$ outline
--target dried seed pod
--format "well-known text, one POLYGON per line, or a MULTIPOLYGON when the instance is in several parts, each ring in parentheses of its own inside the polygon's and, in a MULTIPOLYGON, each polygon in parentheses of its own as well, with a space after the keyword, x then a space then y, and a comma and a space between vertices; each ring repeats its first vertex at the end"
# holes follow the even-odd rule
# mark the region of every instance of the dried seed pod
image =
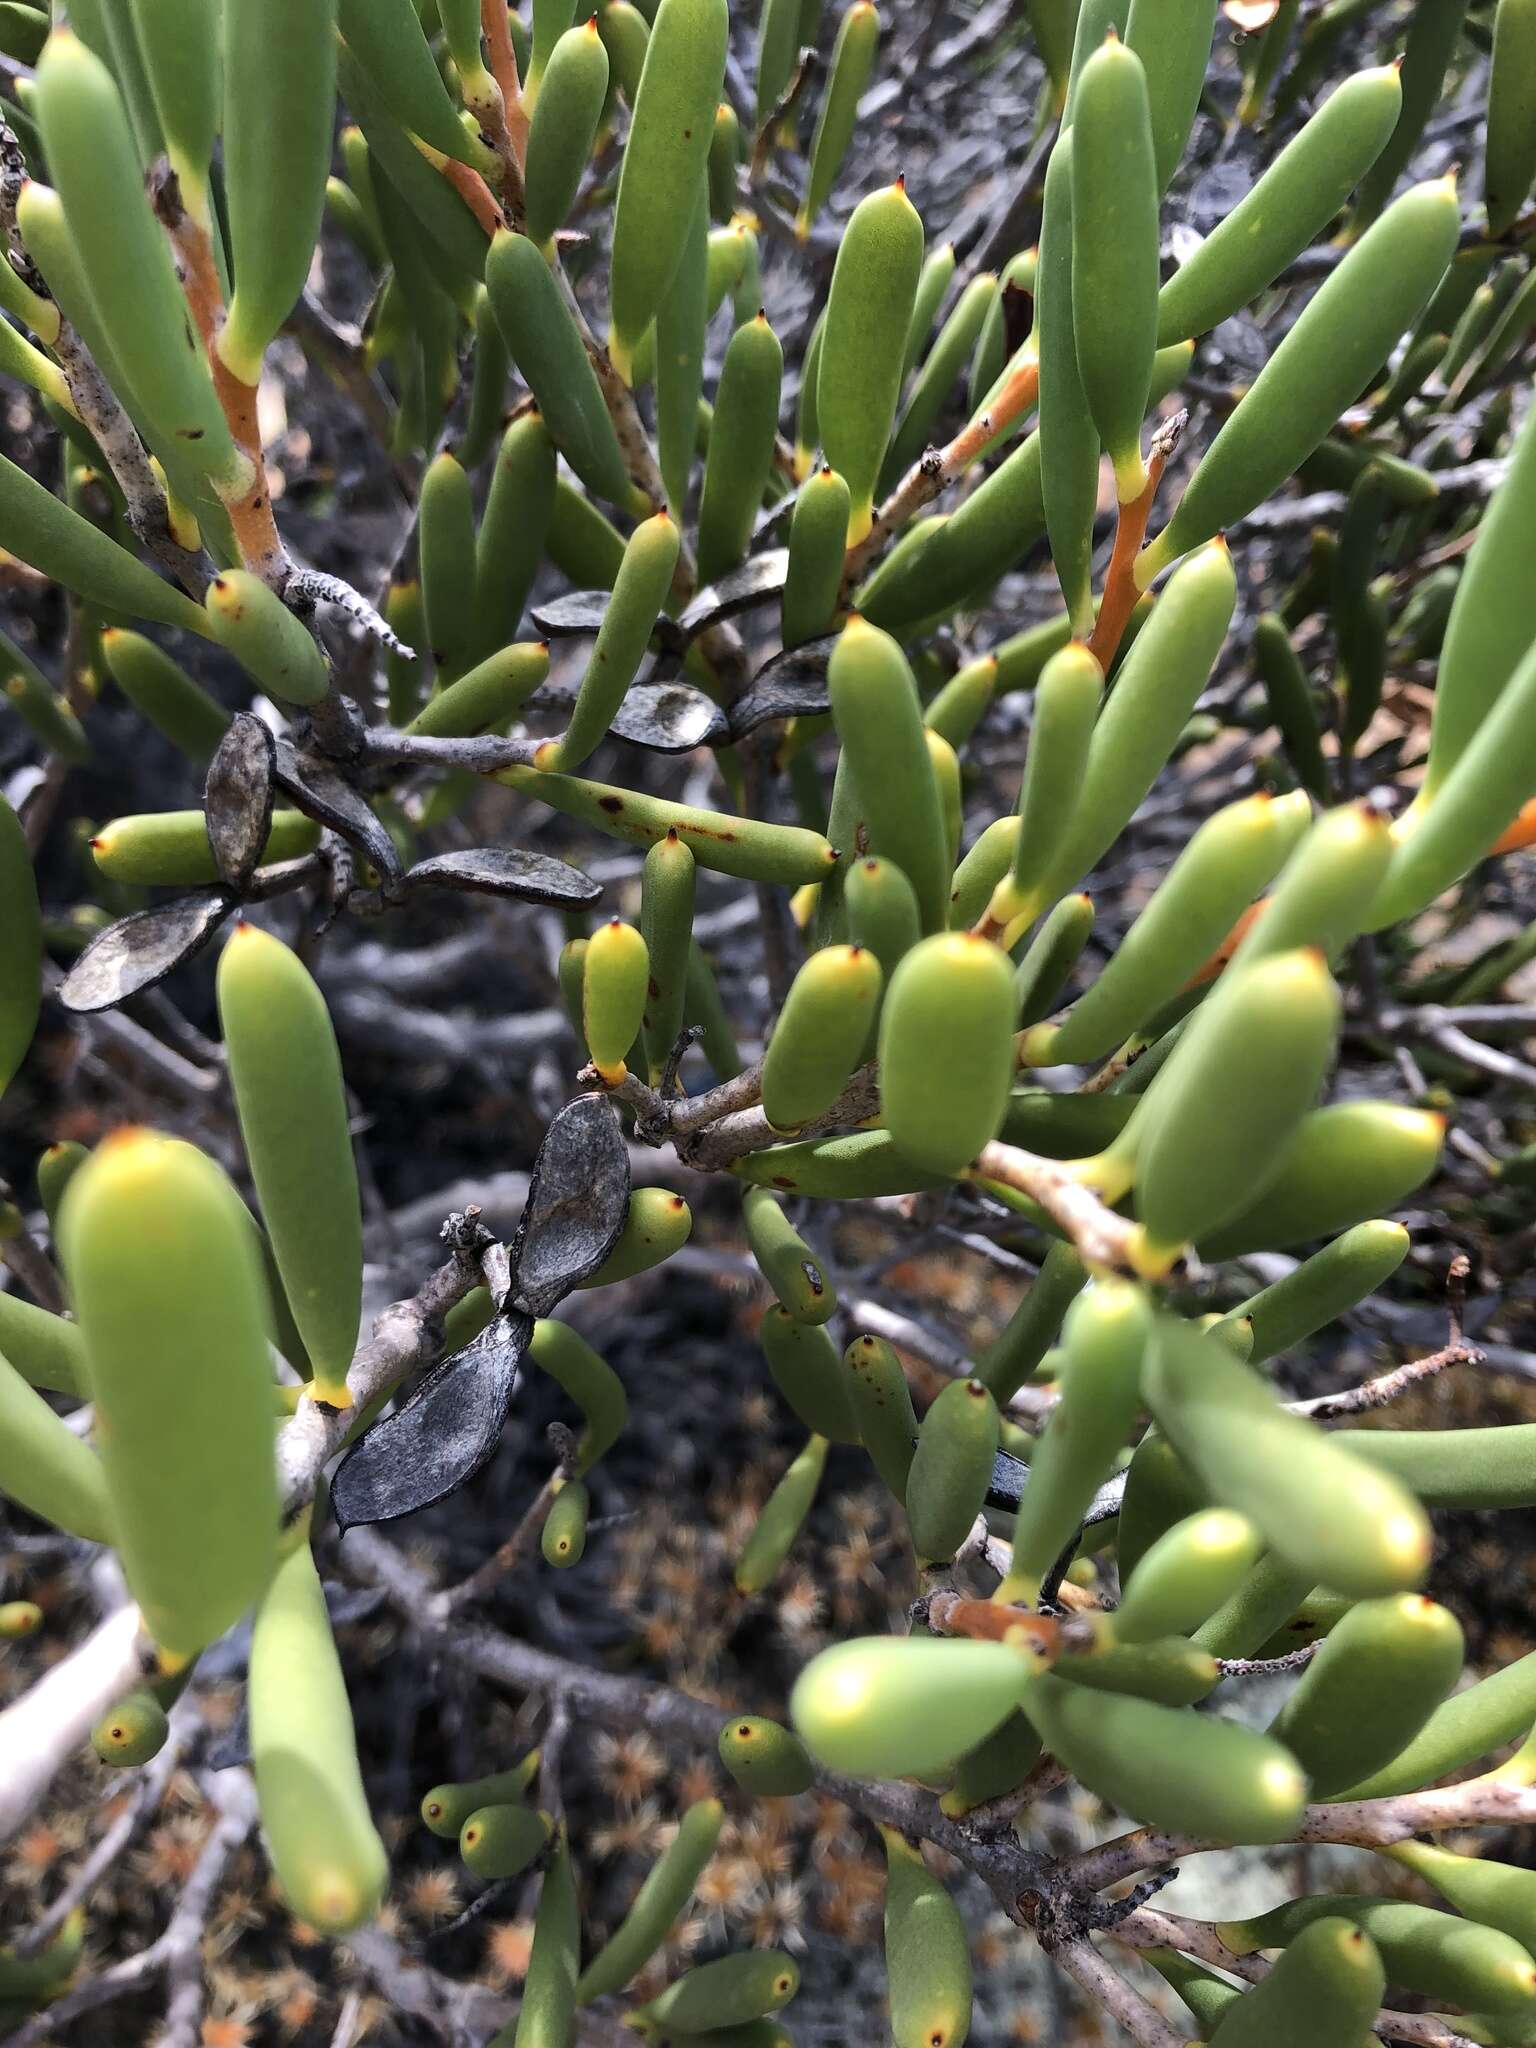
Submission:
POLYGON ((1039 1652, 1030 1645, 910 1636, 848 1640, 820 1653, 801 1672, 791 1697, 791 1718, 811 1753, 829 1768, 860 1777, 926 1777, 941 1771, 985 1739, 1038 1685, 1039 1652))
POLYGON ((320 1581, 307 1541, 299 1541, 282 1561, 258 1605, 252 1632, 248 1692, 251 1752, 263 1831, 283 1894, 293 1911, 325 1935, 345 1934, 371 1918, 381 1903, 388 1876, 387 1854, 372 1822, 359 1770, 351 1712, 320 1581))
POLYGON ((783 1951, 764 1949, 728 1955, 693 1969, 632 2015, 632 2022, 664 2035, 669 2029, 689 2036, 710 2029, 742 2025, 780 2010, 794 1995, 801 1979, 798 1965, 783 1951))
POLYGON ((548 642, 512 643, 487 657, 432 696, 404 727, 408 733, 439 737, 466 737, 500 728, 516 715, 547 678, 549 667, 548 642))
POLYGON ((1215 1715, 1199 1715, 1127 1694, 1096 1691, 1043 1674, 1021 1701, 1052 1753, 1091 1790, 1145 1824, 1189 1829, 1231 1844, 1287 1840, 1299 1823, 1306 1796, 1306 1778, 1285 1749, 1271 1738, 1215 1715))
POLYGON ((594 13, 583 26, 570 28, 556 42, 540 80, 527 145, 525 184, 528 235, 543 247, 552 247, 555 233, 568 216, 589 158, 609 87, 610 65, 594 13))
POLYGON ((1430 1555, 1430 1531, 1422 1510, 1400 1484, 1351 1454, 1312 1425, 1282 1410, 1260 1376, 1178 1319, 1158 1317, 1143 1372, 1145 1395, 1158 1423, 1215 1499, 1248 1515, 1278 1555, 1316 1582, 1365 1597, 1412 1589, 1422 1579, 1430 1555))
MULTIPOLYGON (((119 883, 190 887, 218 880, 218 868, 209 838, 205 813, 201 809, 126 816, 110 822, 91 838, 90 847, 95 866, 108 878, 119 883)), ((313 851, 319 842, 320 828, 315 821, 295 810, 276 810, 261 856, 263 864, 293 859, 313 851)))
POLYGON ((772 468, 783 365, 783 347, 763 313, 737 327, 728 344, 716 392, 698 518, 698 565, 700 580, 708 585, 742 561, 747 552, 772 468))
POLYGON ((1284 1148, 1284 1154, 1264 1194, 1240 1215, 1206 1233, 1200 1242, 1201 1257, 1214 1262, 1253 1250, 1282 1248, 1331 1234, 1397 1206, 1430 1175, 1438 1161, 1444 1141, 1444 1119, 1435 1113, 1380 1102, 1354 1101, 1329 1105, 1305 1116, 1284 1148))
POLYGON ((697 196, 705 176, 715 110, 721 97, 729 24, 726 0, 662 0, 653 20, 621 170, 612 233, 609 294, 611 326, 609 352, 621 376, 627 377, 636 345, 658 311, 679 267, 697 196))
POLYGON ((1083 63, 1074 90, 1071 159, 1072 208, 1071 313, 1082 388, 1099 435, 1112 459, 1121 504, 1138 498, 1146 486, 1147 474, 1141 453, 1141 427, 1148 407, 1157 334, 1159 192, 1146 73, 1133 49, 1111 37, 1083 63))
POLYGON ((828 1445, 827 1438, 813 1433, 769 1495, 744 1545, 733 1575, 738 1592, 748 1595, 762 1592, 773 1580, 783 1564, 813 1504, 823 1476, 828 1445))
POLYGON ((1210 2039, 1224 2048, 1283 2048, 1303 2037, 1323 2048, 1354 2048, 1367 2035, 1381 2002, 1386 1980, 1382 1956, 1368 1934, 1345 1918, 1330 1915, 1312 1923, 1284 1953, 1258 1986, 1247 1988, 1223 2014, 1210 2039))
POLYGON ((545 429, 586 487, 618 506, 628 505, 632 489, 602 393, 579 332, 542 254, 530 238, 501 231, 493 239, 485 263, 485 286, 511 356, 537 400, 545 429))
POLYGON ((880 29, 879 15, 871 0, 854 0, 840 22, 809 154, 805 196, 796 219, 796 231, 805 239, 834 187, 852 139, 859 103, 867 86, 877 52, 880 29))
POLYGON ((817 371, 816 410, 827 461, 847 480, 851 499, 848 545, 861 541, 872 525, 874 489, 891 430, 900 389, 903 351, 922 262, 922 224, 901 182, 862 199, 844 230, 829 291, 817 371))
POLYGON ((498 1880, 518 1876, 540 1854, 550 1839, 549 1816, 518 1802, 486 1805, 469 1815, 459 1833, 460 1856, 468 1869, 481 1879, 498 1880))
POLYGON ((1296 1899, 1255 1918, 1219 1923, 1222 1938, 1240 1956, 1268 1947, 1286 1947, 1317 1922, 1339 1916, 1371 1937, 1391 1983, 1475 2009, 1530 2015, 1536 2008, 1536 1963, 1519 1942, 1497 1930, 1408 1901, 1349 1894, 1331 1894, 1326 1897, 1296 1899))
POLYGON ((1169 563, 1233 525, 1296 470, 1375 375, 1399 336, 1415 322, 1450 262, 1459 229, 1459 209, 1452 180, 1420 183, 1398 199, 1349 252, 1303 311, 1206 451, 1168 523, 1137 561, 1136 580, 1144 590, 1169 563))
POLYGON ((1254 1339, 1248 1356, 1254 1365, 1283 1352, 1346 1313, 1378 1289, 1402 1263, 1410 1246, 1408 1232, 1399 1224, 1379 1219, 1357 1224, 1280 1279, 1231 1310, 1223 1320, 1247 1319, 1254 1339))
POLYGON ((697 1880, 714 1852, 724 1817, 720 1801, 708 1798, 691 1805, 683 1815, 674 1838, 649 1871, 624 1920, 583 1971, 577 1985, 577 2000, 581 2005, 622 1990, 652 1958, 692 1896, 697 1880))
POLYGON ((685 1198, 661 1187, 635 1189, 630 1196, 623 1230, 612 1251, 597 1270, 579 1284, 581 1289, 593 1289, 631 1278, 662 1264, 688 1241, 694 1218, 685 1198))
POLYGON ((811 1788, 815 1769, 800 1740, 781 1724, 763 1717, 739 1716, 724 1723, 718 1741, 720 1760, 742 1790, 757 1796, 795 1796, 811 1788))
POLYGON ((944 1174, 960 1171, 995 1135, 1004 1114, 1013 1068, 1014 990, 1008 956, 988 941, 958 932, 924 938, 899 964, 882 1009, 880 1029, 880 1096, 882 1113, 893 1140, 913 1162, 944 1174))
POLYGON ((188 1145, 145 1131, 126 1131, 104 1140, 78 1178, 67 1207, 63 1249, 88 1361, 113 1533, 131 1590, 157 1643, 174 1656, 189 1655, 215 1639, 244 1612, 268 1581, 275 1555, 278 1517, 265 1285, 247 1214, 219 1168, 188 1145))
POLYGON ((890 1827, 879 1828, 886 1852, 887 1876, 884 1918, 884 1947, 890 2002, 891 2034, 897 2048, 961 2048, 968 2032, 972 2005, 972 1972, 966 1927, 947 1889, 928 1871, 920 1850, 890 1827))
POLYGON ((221 955, 217 978, 219 1010, 243 1139, 267 1230, 292 1313, 313 1366, 315 1398, 342 1409, 352 1402, 346 1384, 361 1317, 362 1254, 360 1202, 339 1053, 323 996, 302 962, 279 940, 242 922, 221 955))
POLYGON ((223 156, 231 266, 237 285, 217 344, 219 355, 232 374, 247 386, 257 383, 263 353, 301 294, 318 238, 331 155, 336 89, 336 0, 229 0, 222 17, 225 76, 232 83, 224 105, 223 156))
POLYGON ((117 1769, 146 1764, 162 1749, 169 1733, 169 1722, 165 1710, 151 1691, 139 1690, 127 1694, 96 1724, 91 1733, 92 1748, 101 1762, 117 1769))
POLYGON ((586 1426, 579 1444, 576 1463, 577 1475, 584 1475, 613 1444, 627 1421, 628 1403, 623 1384, 603 1359, 567 1324, 551 1319, 537 1320, 528 1352, 533 1363, 552 1376, 583 1414, 586 1426))
POLYGON ((1174 1524, 1145 1550, 1123 1580, 1122 1598, 1114 1616, 1114 1635, 1117 1642, 1135 1643, 1173 1635, 1187 1635, 1208 1619, 1238 1588, 1258 1557, 1260 1536, 1246 1517, 1229 1508, 1204 1509, 1174 1524))
POLYGON ((1161 345, 1203 334, 1249 303, 1328 225, 1383 147, 1397 122, 1402 96, 1396 65, 1369 66, 1344 79, 1162 289, 1158 301, 1158 338, 1161 345))
POLYGON ((648 847, 674 828, 701 867, 750 879, 796 885, 826 879, 839 855, 821 834, 801 828, 705 810, 639 792, 515 765, 496 774, 495 780, 534 796, 561 812, 614 837, 648 847))
POLYGON ((540 750, 541 764, 564 773, 579 768, 607 733, 618 708, 638 672, 658 616, 666 604, 678 558, 681 537, 670 515, 662 510, 640 524, 627 542, 612 594, 587 665, 566 733, 555 747, 540 750))
POLYGON ((307 629, 274 592, 247 570, 230 568, 211 581, 204 598, 208 631, 262 687, 286 702, 304 705, 316 704, 328 693, 329 677, 324 655, 307 629))
POLYGON ((594 1067, 607 1086, 617 1086, 627 1075, 626 1059, 639 1034, 645 1005, 649 965, 644 939, 634 927, 615 917, 604 924, 589 938, 583 963, 582 994, 583 1031, 594 1067))
MULTIPOLYGON (((73 1433, 21 1373, 0 1356, 0 1413, 4 1426, 0 1438, 0 1492, 57 1527, 95 1542, 111 1541, 113 1522, 105 1472, 95 1452, 73 1433)), ((9 1342, 9 1332, 0 1327, 0 1337, 9 1342)))
POLYGON ((432 1833, 442 1838, 456 1840, 469 1816, 482 1808, 512 1804, 522 1799, 536 1779, 541 1753, 534 1749, 520 1764, 509 1771, 478 1780, 434 1786, 423 1798, 420 1805, 421 1816, 432 1833))
POLYGON ((193 681, 171 657, 143 635, 113 626, 102 632, 101 645, 108 669, 126 697, 153 726, 196 763, 205 763, 215 750, 228 725, 230 714, 193 681))
MULTIPOLYGON (((836 1292, 814 1253, 785 1217, 782 1203, 766 1189, 750 1188, 744 1196, 742 1213, 750 1251, 787 1315, 800 1325, 819 1325, 827 1322, 837 1309, 836 1292)), ((823 1433, 838 1434, 817 1422, 823 1433)), ((857 1440, 856 1428, 847 1440, 857 1440)))
POLYGON ((585 1551, 590 1504, 588 1489, 580 1480, 570 1480, 563 1485, 552 1503, 542 1527, 541 1548, 545 1561, 556 1568, 568 1568, 578 1563, 585 1551))
POLYGON ((988 1492, 998 1445, 999 1419, 996 1404, 986 1386, 978 1379, 955 1380, 944 1388, 925 1414, 907 1479, 904 1501, 919 1563, 949 1562, 968 1536, 988 1492))
POLYGON ((1143 1358, 1151 1328, 1151 1308, 1143 1290, 1133 1283, 1101 1278, 1068 1309, 1063 1336, 1065 1356, 1061 1398, 1037 1444, 1015 1526, 1011 1566, 998 1598, 1037 1602, 1042 1581, 1070 1539, 1127 1436, 1140 1402, 1139 1385, 1143 1358))
POLYGON ((1339 1621, 1272 1723, 1269 1731, 1286 1744, 1311 1779, 1312 1797, 1324 1800, 1399 1755, 1461 1678, 1464 1645, 1461 1627, 1449 1611, 1420 1595, 1401 1595, 1359 1603, 1339 1621))

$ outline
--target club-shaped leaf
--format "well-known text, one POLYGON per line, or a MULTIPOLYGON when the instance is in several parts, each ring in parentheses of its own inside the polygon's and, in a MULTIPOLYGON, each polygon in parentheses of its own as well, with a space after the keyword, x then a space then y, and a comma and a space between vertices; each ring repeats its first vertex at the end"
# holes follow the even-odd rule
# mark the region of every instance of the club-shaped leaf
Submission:
POLYGON ((132 913, 106 929, 82 952, 60 987, 60 999, 72 1012, 85 1013, 108 1009, 155 985, 202 949, 234 908, 236 900, 227 890, 215 887, 132 913))
POLYGON ((514 1311, 499 1315, 464 1348, 437 1365, 401 1407, 378 1423, 346 1454, 335 1472, 330 1496, 339 1529, 397 1519, 442 1501, 473 1478, 493 1457, 518 1387, 521 1364, 532 1334, 532 1318, 514 1311))
POLYGON ((243 892, 255 871, 268 836, 275 792, 273 735, 258 717, 242 712, 234 715, 210 762, 205 787, 206 830, 221 877, 234 891, 243 892))
POLYGON ((534 1165, 526 1204, 511 1249, 515 1305, 538 1317, 548 1317, 564 1296, 600 1267, 618 1239, 627 1213, 630 1185, 628 1161, 616 1112, 605 1096, 593 1092, 577 1097, 552 1120, 534 1165))

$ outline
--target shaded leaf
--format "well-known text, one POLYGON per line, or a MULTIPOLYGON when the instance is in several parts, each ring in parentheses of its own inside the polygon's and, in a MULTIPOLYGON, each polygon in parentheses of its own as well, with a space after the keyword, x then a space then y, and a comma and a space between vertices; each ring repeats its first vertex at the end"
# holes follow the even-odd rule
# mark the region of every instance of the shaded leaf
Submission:
POLYGON ((589 1092, 565 1106, 550 1123, 533 1168, 526 1203, 510 1250, 515 1303, 537 1317, 548 1317, 563 1297, 600 1267, 620 1235, 627 1213, 630 1185, 628 1159, 616 1110, 604 1095, 589 1092))
POLYGON ((750 687, 729 710, 731 737, 739 739, 768 720, 813 715, 831 708, 826 669, 839 636, 830 634, 774 657, 759 670, 750 687))
POLYGON ((205 946, 235 906, 235 898, 223 888, 211 888, 130 914, 102 931, 79 956, 59 989, 63 1006, 80 1014, 107 1009, 158 983, 205 946))
POLYGON ((235 713, 209 764, 205 787, 206 830, 221 877, 234 890, 243 893, 257 867, 269 833, 275 793, 273 736, 265 724, 250 713, 235 713))
POLYGON ((497 1317, 463 1349, 436 1365, 402 1407, 373 1426, 342 1459, 331 1482, 330 1499, 339 1529, 397 1519, 444 1500, 483 1469, 496 1450, 519 1383, 521 1363, 532 1334, 532 1319, 511 1311, 497 1317))
MULTIPOLYGON (((601 627, 612 593, 603 589, 566 593, 531 607, 533 622, 548 638, 594 636, 601 627)), ((664 650, 681 653, 686 645, 686 638, 675 621, 664 615, 659 615, 653 628, 653 636, 664 650)))
POLYGON ((781 547, 758 553, 695 596, 677 622, 685 636, 691 639, 703 630, 781 593, 787 577, 788 549, 781 547))
POLYGON ((447 888, 509 896, 554 907, 593 902, 602 894, 601 886, 572 866, 553 857, 519 849, 479 848, 445 853, 417 863, 403 877, 406 889, 447 888))
POLYGON ((704 692, 677 681, 637 684, 629 690, 611 724, 611 732, 617 737, 658 752, 681 754, 702 745, 717 746, 729 739, 729 726, 719 707, 704 692))
POLYGON ((238 1711, 231 1724, 213 1734, 204 1753, 204 1763, 209 1770, 216 1772, 249 1765, 251 1761, 251 1752, 248 1707, 245 1689, 241 1686, 238 1711))
POLYGON ((299 809, 336 833, 376 869, 387 885, 398 880, 402 873, 402 862, 390 834, 362 796, 338 774, 309 760, 302 761, 290 742, 279 740, 275 749, 275 771, 278 782, 299 809))

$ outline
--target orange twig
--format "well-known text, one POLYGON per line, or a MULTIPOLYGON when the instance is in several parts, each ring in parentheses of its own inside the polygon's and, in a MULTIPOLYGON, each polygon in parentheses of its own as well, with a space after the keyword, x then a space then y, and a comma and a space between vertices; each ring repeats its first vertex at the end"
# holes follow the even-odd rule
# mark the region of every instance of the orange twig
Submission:
POLYGON ((1225 939, 1185 984, 1181 993, 1188 993, 1217 978, 1226 968, 1246 934, 1267 908, 1269 899, 1261 898, 1246 909, 1239 917, 1225 939))
POLYGON ((226 313, 210 237, 179 204, 171 213, 162 201, 161 211, 171 235, 183 287, 212 372, 216 392, 236 446, 252 465, 252 478, 243 496, 226 504, 242 564, 271 587, 281 592, 291 565, 275 523, 263 459, 257 408, 257 386, 243 383, 229 371, 215 344, 226 313))
POLYGON ((1148 482, 1137 498, 1119 505, 1116 533, 1097 620, 1088 644, 1106 675, 1118 649, 1131 613, 1141 594, 1134 579, 1134 562, 1141 548, 1161 477, 1189 416, 1182 410, 1153 435, 1147 466, 1148 482))
POLYGON ((1490 855, 1498 855, 1526 849, 1536 844, 1536 798, 1524 805, 1517 817, 1499 838, 1490 850, 1490 855))
POLYGON ((507 225, 502 209, 479 173, 454 159, 441 158, 437 166, 443 175, 459 194, 487 235, 492 236, 507 225))
POLYGON ((519 173, 525 168, 529 123, 522 106, 520 80, 516 56, 510 34, 508 9, 504 0, 482 0, 481 20, 489 57, 489 68, 502 94, 506 128, 519 173))

